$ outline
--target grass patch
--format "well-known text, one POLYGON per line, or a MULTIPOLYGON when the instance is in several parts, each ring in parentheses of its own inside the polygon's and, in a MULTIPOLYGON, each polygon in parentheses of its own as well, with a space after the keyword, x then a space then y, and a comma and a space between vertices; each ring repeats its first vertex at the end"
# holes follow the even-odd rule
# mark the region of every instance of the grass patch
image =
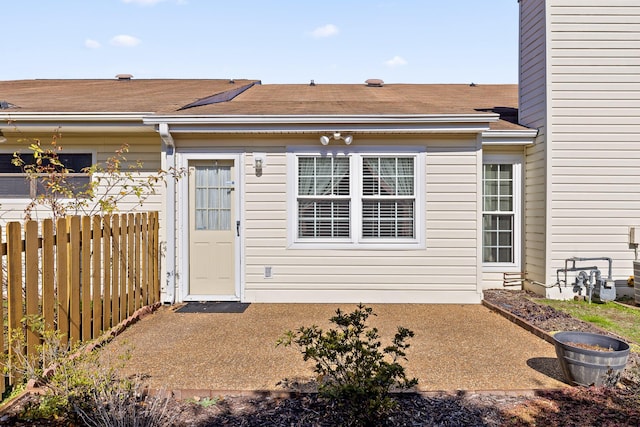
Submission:
POLYGON ((617 334, 627 339, 636 343, 640 343, 640 310, 624 306, 613 302, 605 303, 601 303, 569 300, 565 301, 544 299, 536 300, 536 301, 550 306, 556 309, 567 313, 576 318, 593 324, 601 328, 617 334))

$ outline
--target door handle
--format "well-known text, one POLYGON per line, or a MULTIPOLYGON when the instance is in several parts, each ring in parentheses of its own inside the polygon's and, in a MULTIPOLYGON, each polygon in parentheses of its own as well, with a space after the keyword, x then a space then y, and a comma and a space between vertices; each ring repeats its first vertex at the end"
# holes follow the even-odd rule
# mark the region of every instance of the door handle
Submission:
POLYGON ((237 235, 239 238, 240 234, 240 222, 238 219, 236 222, 236 229, 237 235))

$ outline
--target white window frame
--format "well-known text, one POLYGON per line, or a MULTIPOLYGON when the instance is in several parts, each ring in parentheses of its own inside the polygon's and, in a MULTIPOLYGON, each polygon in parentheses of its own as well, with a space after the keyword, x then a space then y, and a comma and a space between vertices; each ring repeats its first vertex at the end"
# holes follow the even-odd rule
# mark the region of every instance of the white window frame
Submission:
MULTIPOLYGON (((25 197, 15 196, 0 196, 1 199, 6 200, 11 200, 12 203, 19 203, 33 200, 37 195, 35 192, 35 186, 38 185, 34 182, 30 182, 30 195, 25 197)), ((91 162, 90 166, 96 164, 97 152, 96 150, 88 150, 80 148, 64 148, 65 153, 78 154, 91 154, 91 162)), ((0 183, 2 177, 14 176, 15 177, 22 177, 26 180, 30 174, 27 173, 0 173, 0 183)), ((67 173, 67 176, 71 177, 82 176, 88 176, 90 183, 93 179, 91 174, 79 172, 67 173)), ((0 154, 13 154, 17 151, 0 151, 0 154)), ((21 156, 31 156, 31 153, 27 152, 22 152, 18 151, 21 156)), ((69 198, 62 198, 60 201, 73 200, 69 198)))
POLYGON ((425 241, 426 231, 425 216, 426 208, 426 155, 424 149, 413 147, 378 147, 374 148, 362 147, 345 149, 340 147, 327 149, 291 147, 287 151, 287 168, 288 248, 296 249, 423 249, 427 246, 425 241), (414 238, 382 238, 378 239, 362 237, 362 158, 368 156, 379 156, 383 157, 410 156, 415 157, 415 207, 414 221, 415 233, 414 238), (350 238, 297 238, 298 225, 297 160, 298 156, 348 156, 350 168, 350 238))
POLYGON ((485 154, 483 157, 483 163, 480 177, 481 185, 480 183, 481 191, 480 197, 481 201, 480 210, 481 237, 480 244, 481 247, 480 254, 482 262, 483 270, 488 272, 497 271, 501 272, 508 271, 521 271, 522 237, 522 218, 523 214, 522 203, 523 180, 522 175, 522 156, 518 154, 485 154), (513 249, 513 262, 485 262, 484 259, 484 187, 483 172, 485 164, 511 164, 513 168, 513 249))

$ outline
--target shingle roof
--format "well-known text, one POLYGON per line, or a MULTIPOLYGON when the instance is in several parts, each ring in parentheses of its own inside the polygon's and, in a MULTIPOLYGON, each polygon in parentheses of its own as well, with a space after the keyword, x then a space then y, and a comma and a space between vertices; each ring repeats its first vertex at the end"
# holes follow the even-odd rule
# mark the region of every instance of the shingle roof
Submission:
POLYGON ((88 80, 34 80, 0 81, 0 101, 5 101, 17 107, 2 111, 39 112, 141 112, 150 113, 158 111, 174 111, 188 104, 203 98, 258 81, 254 80, 236 80, 233 84, 228 80, 186 79, 176 79, 88 80))
MULTIPOLYGON (((260 85, 258 80, 235 80, 177 79, 135 79, 122 81, 114 80, 28 80, 0 82, 0 102, 5 101, 11 107, 0 112, 97 112, 139 112, 169 115, 205 116, 210 115, 329 115, 397 115, 470 114, 491 112, 510 113, 512 122, 518 103, 517 85, 416 84, 387 84, 381 87, 370 87, 364 84, 319 84, 315 85, 285 84, 260 85), (181 109, 193 103, 202 105, 181 109), (241 91, 247 85, 248 90, 241 91)), ((518 125, 502 120, 491 125, 492 129, 522 129, 518 125)))

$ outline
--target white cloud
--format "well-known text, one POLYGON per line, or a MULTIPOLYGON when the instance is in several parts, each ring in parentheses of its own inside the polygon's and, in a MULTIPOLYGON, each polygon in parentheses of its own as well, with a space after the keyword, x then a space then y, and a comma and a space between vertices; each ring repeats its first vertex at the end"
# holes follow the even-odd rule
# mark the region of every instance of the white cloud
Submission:
POLYGON ((324 38, 333 36, 338 35, 339 31, 338 27, 332 24, 328 24, 317 28, 311 32, 311 35, 315 38, 324 38))
POLYGON ((135 37, 128 35, 117 35, 110 40, 110 43, 115 46, 124 47, 134 47, 140 44, 141 40, 135 37))
POLYGON ((97 49, 101 47, 101 45, 98 41, 91 39, 86 39, 84 43, 84 45, 86 48, 93 49, 97 49))
POLYGON ((394 56, 392 59, 385 61, 385 64, 390 67, 395 67, 407 65, 408 63, 403 57, 399 56, 394 56))

